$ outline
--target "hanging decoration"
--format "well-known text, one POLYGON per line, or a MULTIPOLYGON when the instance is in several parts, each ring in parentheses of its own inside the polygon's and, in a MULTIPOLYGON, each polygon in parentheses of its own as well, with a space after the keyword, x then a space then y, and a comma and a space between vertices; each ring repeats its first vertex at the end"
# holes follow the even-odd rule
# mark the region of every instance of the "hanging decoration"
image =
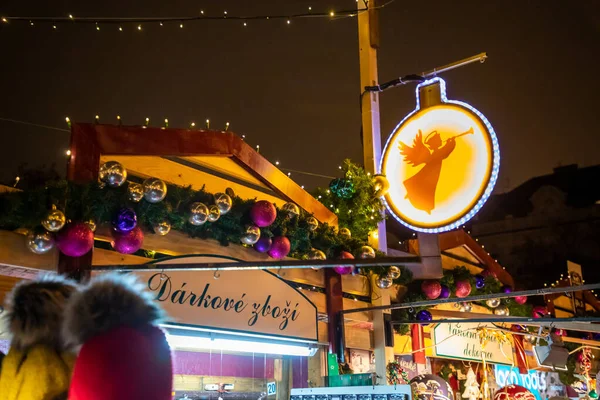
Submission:
POLYGON ((153 229, 155 233, 161 236, 165 236, 166 235, 170 232, 171 228, 171 223, 167 220, 163 220, 153 224, 153 229))
POLYGON ((532 310, 532 317, 537 319, 542 318, 544 318, 549 315, 548 310, 543 306, 534 306, 532 310))
POLYGON ((56 244, 59 250, 64 254, 71 257, 80 257, 87 253, 92 249, 94 241, 94 234, 87 224, 83 222, 74 222, 66 224, 64 228, 59 231, 56 237, 56 244))
POLYGON ((441 290, 439 298, 445 299, 450 297, 450 290, 448 286, 442 284, 441 286, 441 290))
POLYGON ((373 178, 373 182, 375 193, 374 192, 375 197, 382 197, 388 192, 390 185, 388 181, 384 175, 375 175, 373 178))
POLYGON ((483 275, 479 274, 477 275, 475 275, 475 285, 477 289, 483 289, 485 285, 485 278, 483 275))
POLYGON ((260 200, 255 203, 252 207, 250 214, 251 218, 255 225, 262 228, 270 226, 275 220, 277 216, 277 212, 275 206, 270 202, 264 200, 260 200))
POLYGON ((300 214, 300 210, 298 206, 295 203, 291 202, 287 202, 281 207, 282 212, 286 213, 289 217, 293 217, 301 215, 300 214))
POLYGON ((261 236, 260 228, 254 225, 248 225, 246 228, 245 234, 241 237, 241 242, 247 245, 251 246, 256 244, 259 240, 261 236))
POLYGON ((390 266, 388 270, 388 275, 390 279, 395 280, 401 277, 401 269, 396 266, 390 266))
POLYGON ((433 399, 438 400, 454 400, 454 395, 452 389, 448 383, 439 376, 431 374, 422 374, 413 378, 410 382, 415 400, 429 400, 433 399))
POLYGON ((386 368, 387 370, 387 378, 388 384, 393 385, 402 385, 409 384, 409 377, 407 372, 401 366, 397 361, 393 361, 388 363, 386 368))
POLYGON ((439 298, 441 294, 442 290, 442 288, 440 282, 435 280, 424 280, 421 286, 421 289, 425 295, 428 299, 433 300, 439 298))
MULTIPOLYGON (((307 257, 310 260, 326 260, 326 255, 323 251, 316 249, 312 248, 307 257)), ((321 269, 320 267, 314 267, 312 268, 316 270, 321 269)))
POLYGON ((527 296, 517 296, 512 299, 516 302, 516 303, 522 305, 526 303, 527 301, 527 296))
POLYGON ((47 253, 54 248, 55 241, 51 233, 46 231, 32 232, 27 235, 27 248, 32 252, 36 254, 43 254, 47 253))
POLYGON ((273 258, 277 259, 281 259, 286 257, 289 253, 291 248, 291 244, 288 238, 284 236, 277 236, 272 239, 272 245, 268 251, 268 255, 273 258))
POLYGON ((455 307, 459 309, 459 311, 464 312, 471 312, 472 310, 472 304, 469 302, 457 302, 459 303, 455 303, 455 307))
POLYGON ((156 203, 160 202, 164 200, 167 194, 167 187, 164 181, 160 179, 156 178, 148 178, 143 182, 144 194, 144 199, 150 203, 156 203))
POLYGON ((376 277, 376 284, 378 288, 383 289, 388 289, 393 286, 393 281, 388 275, 384 276, 380 275, 376 277))
POLYGON ((501 288, 502 293, 512 293, 513 290, 511 286, 507 285, 503 285, 501 288))
POLYGON ((204 204, 200 202, 195 202, 190 205, 189 212, 189 216, 188 220, 192 225, 196 226, 200 226, 207 222, 209 215, 209 211, 208 207, 204 204))
POLYGON ((49 232, 57 232, 63 228, 66 222, 66 218, 63 212, 59 210, 53 205, 52 209, 41 222, 42 226, 49 232))
POLYGON ((224 193, 216 193, 214 196, 214 201, 220 212, 220 215, 225 215, 231 210, 232 206, 232 200, 230 196, 228 194, 224 193))
POLYGON ((88 219, 88 220, 84 222, 86 223, 92 232, 95 232, 97 227, 97 225, 94 219, 88 219))
POLYGON ((109 186, 114 188, 119 187, 125 183, 127 178, 127 172, 124 166, 119 163, 115 161, 108 161, 100 167, 98 176, 100 181, 109 186))
POLYGON ((360 250, 360 258, 365 259, 369 259, 374 258, 376 257, 376 253, 374 249, 372 247, 365 245, 366 246, 362 246, 360 250))
POLYGON ((527 389, 521 386, 515 385, 508 385, 496 391, 494 395, 493 400, 536 400, 536 397, 527 389))
POLYGON ((220 217, 220 212, 219 207, 215 205, 212 205, 208 207, 209 214, 208 212, 208 221, 211 222, 216 222, 220 217))
POLYGON ((336 196, 342 199, 351 199, 355 193, 355 189, 354 184, 351 180, 343 178, 336 178, 331 181, 329 187, 330 191, 336 196))
POLYGON ((464 280, 456 282, 456 286, 455 295, 460 298, 466 297, 470 294, 472 289, 471 284, 468 280, 464 280))
POLYGON ((265 253, 269 251, 270 250, 272 245, 272 241, 271 237, 265 236, 261 236, 258 240, 254 245, 255 250, 261 253, 265 253))
POLYGON ((144 186, 141 184, 133 182, 129 182, 128 185, 128 199, 136 203, 141 201, 144 197, 144 186))
POLYGON ((346 239, 350 239, 351 237, 351 231, 347 228, 341 228, 338 233, 342 238, 346 239))
MULTIPOLYGON (((338 274, 343 275, 347 275, 352 273, 354 268, 352 267, 354 266, 349 266, 345 265, 347 266, 335 266, 334 269, 338 274)), ((344 251, 342 251, 339 256, 338 258, 343 259, 354 259, 354 257, 351 253, 344 251)))
POLYGON ((508 307, 505 305, 500 305, 494 309, 494 314, 500 316, 509 316, 510 314, 508 307))
POLYGON ((479 398, 481 394, 475 373, 470 366, 466 376, 465 389, 462 394, 462 398, 471 400, 475 400, 479 398))
POLYGON ((314 217, 312 216, 308 218, 306 222, 308 227, 308 230, 312 232, 313 232, 317 229, 319 225, 318 220, 314 217))
POLYGON ((427 310, 419 310, 416 315, 416 319, 419 321, 428 322, 432 320, 432 313, 427 310))
POLYGON ((112 221, 112 225, 114 230, 121 233, 125 233, 130 231, 134 229, 137 225, 137 216, 135 212, 132 208, 121 208, 116 214, 112 221))
POLYGON ((498 307, 501 303, 501 300, 499 299, 488 299, 490 300, 486 300, 486 305, 490 308, 494 308, 498 307))
POLYGON ((128 232, 118 232, 114 231, 112 232, 113 240, 111 243, 113 249, 120 253, 125 254, 132 254, 139 250, 142 246, 144 237, 143 233, 139 226, 128 232))

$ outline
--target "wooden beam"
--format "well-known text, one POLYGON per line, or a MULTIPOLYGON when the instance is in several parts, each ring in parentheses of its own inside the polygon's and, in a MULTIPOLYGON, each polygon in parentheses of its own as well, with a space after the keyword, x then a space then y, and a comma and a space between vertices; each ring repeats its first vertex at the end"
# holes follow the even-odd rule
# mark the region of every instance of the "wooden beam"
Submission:
POLYGON ((78 175, 78 180, 88 181, 96 179, 100 155, 174 156, 179 157, 204 155, 230 157, 281 196, 294 202, 321 221, 337 226, 337 216, 315 199, 276 167, 258 153, 238 136, 230 132, 178 129, 145 128, 141 127, 74 123, 72 127, 71 149, 72 153, 71 164, 68 170, 70 176, 78 175))
POLYGON ((45 254, 40 255, 32 253, 26 246, 26 238, 24 235, 10 231, 0 230, 0 274, 32 279, 42 271, 55 272, 57 268, 58 252, 55 248, 45 254))

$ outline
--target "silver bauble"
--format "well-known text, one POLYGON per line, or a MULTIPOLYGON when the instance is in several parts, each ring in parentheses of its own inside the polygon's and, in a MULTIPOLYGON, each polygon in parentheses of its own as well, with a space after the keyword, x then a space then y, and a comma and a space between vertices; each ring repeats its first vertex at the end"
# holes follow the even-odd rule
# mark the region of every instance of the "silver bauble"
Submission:
POLYGON ((63 212, 55 208, 53 208, 41 222, 43 227, 48 231, 52 232, 56 232, 63 228, 66 222, 66 218, 63 212))
POLYGON ((459 306, 459 310, 462 312, 471 312, 472 308, 472 304, 468 302, 461 302, 456 304, 460 305, 459 306))
POLYGON ((220 212, 219 207, 215 205, 211 205, 210 207, 209 205, 209 210, 208 221, 211 222, 216 222, 220 217, 220 212))
POLYGON ((341 228, 339 231, 338 235, 345 239, 350 239, 351 237, 351 231, 347 228, 341 228))
MULTIPOLYGON (((310 260, 324 260, 326 259, 326 255, 323 251, 313 248, 312 248, 306 257, 310 260)), ((323 267, 310 267, 314 270, 318 270, 322 268, 323 267)))
POLYGON ((487 300, 486 301, 486 305, 491 308, 495 308, 499 306, 501 304, 501 300, 499 299, 489 299, 487 300))
POLYGON ((510 313, 508 307, 505 305, 500 305, 494 309, 494 314, 498 316, 509 316, 510 313))
POLYGON ((390 266, 388 270, 388 276, 393 280, 398 279, 401 275, 401 269, 396 266, 390 266))
POLYGON ((286 202, 282 207, 282 211, 288 214, 290 217, 297 216, 300 214, 300 210, 298 206, 295 203, 291 202, 286 202))
POLYGON ((46 231, 47 232, 30 232, 27 237, 26 243, 29 250, 36 254, 44 254, 50 251, 54 246, 54 239, 51 233, 46 231))
POLYGON ((92 232, 95 232, 97 227, 96 221, 92 219, 88 219, 90 220, 85 221, 85 224, 89 227, 92 232))
POLYGON ((156 178, 148 178, 143 182, 144 194, 144 199, 150 203, 157 203, 161 201, 166 197, 167 191, 167 187, 164 181, 160 179, 156 178))
POLYGON ((246 227, 246 231, 245 233, 241 238, 241 242, 245 244, 250 246, 255 244, 260 238, 261 232, 260 233, 260 228, 254 225, 249 225, 246 227))
POLYGON ((376 279, 376 284, 378 288, 382 289, 386 289, 390 288, 393 284, 392 279, 391 279, 387 276, 378 276, 376 279))
POLYGON ((153 224, 153 229, 156 234, 163 236, 167 235, 170 232, 171 228, 171 223, 167 220, 163 220, 153 224))
POLYGON ((126 181, 127 177, 127 171, 121 163, 114 161, 108 161, 101 166, 99 172, 99 180, 104 183, 111 187, 118 187, 122 185, 126 181))
POLYGON ((308 218, 306 222, 307 222, 308 227, 309 231, 315 231, 318 227, 319 224, 317 219, 314 217, 312 216, 308 218))
POLYGON ((199 202, 195 202, 190 205, 190 214, 188 220, 191 224, 197 226, 202 225, 208 220, 208 216, 209 212, 208 207, 204 204, 199 202))
POLYGON ((144 186, 141 184, 133 182, 129 182, 128 185, 128 199, 134 202, 139 202, 144 196, 144 186))
POLYGON ((374 249, 372 247, 368 246, 362 246, 360 250, 360 258, 366 259, 367 258, 375 258, 376 254, 374 249))
POLYGON ((226 214, 231 210, 232 206, 232 200, 230 196, 225 193, 216 193, 214 196, 215 205, 218 207, 221 215, 225 215, 226 214))

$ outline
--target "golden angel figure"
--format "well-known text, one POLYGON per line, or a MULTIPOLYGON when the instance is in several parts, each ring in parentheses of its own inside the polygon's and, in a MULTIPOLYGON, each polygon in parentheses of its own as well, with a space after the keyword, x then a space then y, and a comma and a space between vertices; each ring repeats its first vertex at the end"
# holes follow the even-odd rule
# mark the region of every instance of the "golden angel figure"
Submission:
POLYGON ((473 133, 473 127, 466 132, 450 138, 443 142, 440 135, 437 131, 433 131, 426 136, 424 141, 421 129, 419 130, 413 142, 413 146, 411 147, 401 142, 399 146, 400 154, 404 156, 404 161, 412 166, 425 165, 422 169, 413 176, 403 182, 407 191, 406 197, 416 209, 426 211, 429 215, 435 208, 435 195, 442 165, 442 161, 448 157, 456 147, 455 139, 461 136, 473 133))

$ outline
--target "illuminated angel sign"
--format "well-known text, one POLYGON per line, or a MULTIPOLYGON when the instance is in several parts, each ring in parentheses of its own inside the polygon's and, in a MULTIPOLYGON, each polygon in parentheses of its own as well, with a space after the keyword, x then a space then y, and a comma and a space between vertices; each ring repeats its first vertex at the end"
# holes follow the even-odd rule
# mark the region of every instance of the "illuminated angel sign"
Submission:
POLYGON ((421 83, 417 88, 417 108, 398 125, 389 138, 384 150, 380 168, 382 174, 386 176, 390 186, 385 196, 385 201, 390 213, 404 225, 416 231, 435 233, 454 229, 473 217, 489 197, 497 179, 500 161, 499 146, 494 130, 485 116, 468 104, 446 99, 445 83, 440 77, 421 83))

